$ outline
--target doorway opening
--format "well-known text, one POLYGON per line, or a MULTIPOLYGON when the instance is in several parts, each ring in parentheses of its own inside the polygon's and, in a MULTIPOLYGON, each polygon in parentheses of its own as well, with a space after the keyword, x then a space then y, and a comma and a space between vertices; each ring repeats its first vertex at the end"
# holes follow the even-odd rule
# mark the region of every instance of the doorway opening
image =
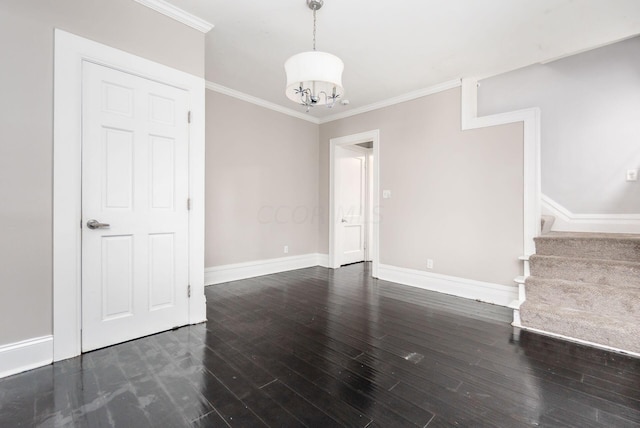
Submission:
POLYGON ((377 277, 379 258, 379 147, 379 130, 330 139, 330 198, 329 241, 329 267, 336 269, 344 265, 367 261, 372 261, 372 276, 377 277))

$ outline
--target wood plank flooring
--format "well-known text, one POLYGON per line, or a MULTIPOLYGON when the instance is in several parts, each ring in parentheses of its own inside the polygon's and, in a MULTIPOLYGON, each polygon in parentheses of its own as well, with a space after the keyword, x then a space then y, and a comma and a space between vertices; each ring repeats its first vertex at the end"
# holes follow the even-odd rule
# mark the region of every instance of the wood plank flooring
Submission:
POLYGON ((66 361, 0 380, 0 427, 37 426, 196 427, 417 427, 640 427, 640 360, 513 329, 509 324, 511 311, 499 307, 371 279, 368 264, 355 264, 335 271, 317 267, 206 287, 208 322, 159 334, 92 352, 66 361))

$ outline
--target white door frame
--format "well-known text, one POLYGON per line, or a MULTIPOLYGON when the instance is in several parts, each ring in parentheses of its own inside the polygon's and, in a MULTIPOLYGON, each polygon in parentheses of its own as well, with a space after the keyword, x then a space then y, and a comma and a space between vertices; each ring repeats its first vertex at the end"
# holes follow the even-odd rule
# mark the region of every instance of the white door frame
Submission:
POLYGON ((366 211, 365 215, 366 221, 365 244, 366 244, 365 253, 365 261, 371 261, 373 252, 373 176, 373 148, 369 149, 366 149, 365 157, 366 173, 366 204, 365 202, 366 211))
POLYGON ((371 254, 372 264, 372 277, 378 277, 379 257, 379 224, 380 220, 379 211, 380 155, 380 131, 377 129, 371 131, 330 139, 330 168, 329 177, 330 181, 329 196, 329 267, 336 269, 340 267, 338 240, 336 236, 338 226, 336 217, 337 213, 336 188, 335 178, 336 152, 335 148, 338 146, 347 146, 369 142, 373 142, 373 217, 371 220, 373 223, 373 242, 369 244, 373 250, 371 254))
POLYGON ((191 200, 191 209, 189 213, 189 280, 191 287, 191 298, 189 304, 189 324, 206 321, 206 303, 204 293, 204 149, 205 85, 201 78, 74 35, 56 28, 55 36, 54 94, 53 209, 53 332, 54 362, 81 354, 81 202, 82 166, 81 162, 82 128, 82 67, 84 62, 88 61, 182 89, 189 93, 191 120, 189 135, 189 192, 191 200))

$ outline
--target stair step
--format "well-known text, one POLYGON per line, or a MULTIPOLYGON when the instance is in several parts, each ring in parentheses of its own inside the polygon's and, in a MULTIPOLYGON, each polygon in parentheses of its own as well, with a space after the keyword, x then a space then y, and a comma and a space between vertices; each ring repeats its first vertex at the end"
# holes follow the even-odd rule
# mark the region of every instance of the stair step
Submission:
POLYGON ((640 325, 635 318, 629 319, 607 316, 601 314, 565 308, 559 308, 532 302, 528 300, 520 307, 520 315, 522 326, 528 327, 587 341, 623 350, 640 353, 640 325))
POLYGON ((535 239, 536 253, 540 255, 563 256, 568 257, 602 259, 636 262, 640 262, 640 234, 594 233, 572 232, 550 232, 535 239))
POLYGON ((561 308, 588 311, 610 316, 636 318, 640 312, 640 291, 636 287, 615 286, 563 280, 542 278, 531 276, 526 279, 525 285, 527 300, 534 304, 546 305, 561 308))
POLYGON ((640 288, 640 263, 636 262, 564 257, 541 255, 531 255, 530 261, 531 276, 543 278, 555 279, 617 286, 640 288))

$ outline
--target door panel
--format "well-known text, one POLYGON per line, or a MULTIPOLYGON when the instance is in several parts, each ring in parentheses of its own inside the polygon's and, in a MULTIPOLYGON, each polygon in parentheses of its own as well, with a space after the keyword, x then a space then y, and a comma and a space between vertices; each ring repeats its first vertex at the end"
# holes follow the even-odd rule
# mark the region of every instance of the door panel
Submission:
POLYGON ((133 185, 133 144, 134 134, 130 131, 120 130, 105 128, 102 140, 104 147, 102 151, 104 156, 104 168, 105 170, 103 178, 104 187, 102 193, 104 196, 103 209, 132 209, 133 185))
POLYGON ((172 139, 153 136, 150 138, 151 150, 150 166, 151 174, 151 209, 164 209, 173 210, 174 190, 175 141, 172 139))
POLYGON ((188 97, 183 90, 94 64, 85 62, 83 68, 82 214, 83 218, 82 249, 82 350, 87 351, 165 330, 188 323, 188 129, 187 119, 188 97), (86 222, 92 218, 110 226, 97 229, 89 229, 86 222))
POLYGON ((126 236, 106 236, 101 238, 102 274, 101 282, 102 292, 102 321, 129 316, 133 315, 133 237, 130 235, 126 236))
POLYGON ((149 236, 149 265, 150 301, 149 310, 155 310, 173 305, 176 290, 175 277, 173 269, 173 260, 175 260, 174 243, 174 234, 171 233, 167 234, 153 234, 149 236))
POLYGON ((361 251, 363 244, 362 238, 363 232, 361 225, 353 224, 344 224, 344 236, 343 249, 345 254, 348 254, 356 252, 361 251))
POLYGON ((112 113, 122 115, 128 117, 133 117, 133 99, 134 93, 133 89, 125 87, 112 83, 103 81, 101 86, 102 92, 102 110, 107 113, 112 113))

